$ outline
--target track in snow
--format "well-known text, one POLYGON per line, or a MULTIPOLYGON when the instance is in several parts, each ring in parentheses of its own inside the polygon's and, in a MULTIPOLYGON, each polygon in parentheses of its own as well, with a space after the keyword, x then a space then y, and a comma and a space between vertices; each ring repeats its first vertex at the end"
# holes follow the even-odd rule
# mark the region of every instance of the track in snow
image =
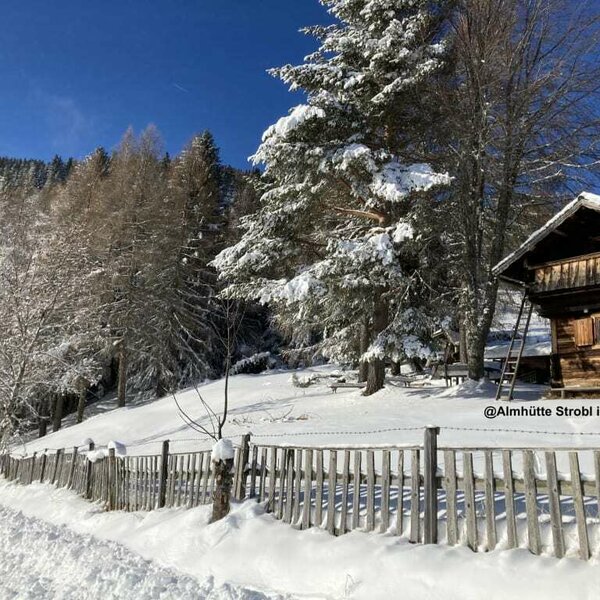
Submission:
POLYGON ((283 596, 271 595, 227 584, 216 588, 211 577, 203 582, 146 560, 119 544, 76 533, 63 526, 56 526, 41 520, 25 516, 19 512, 0 506, 0 599, 37 600, 122 600, 168 599, 182 600, 283 600, 283 596))

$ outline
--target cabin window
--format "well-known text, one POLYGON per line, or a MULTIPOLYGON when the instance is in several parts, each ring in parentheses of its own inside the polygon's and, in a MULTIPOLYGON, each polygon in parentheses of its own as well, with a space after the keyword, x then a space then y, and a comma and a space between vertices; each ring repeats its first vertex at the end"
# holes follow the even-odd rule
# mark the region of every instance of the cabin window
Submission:
POLYGON ((594 344, 595 336, 595 321, 598 320, 591 317, 587 317, 585 318, 574 320, 575 342, 578 347, 590 346, 594 344))

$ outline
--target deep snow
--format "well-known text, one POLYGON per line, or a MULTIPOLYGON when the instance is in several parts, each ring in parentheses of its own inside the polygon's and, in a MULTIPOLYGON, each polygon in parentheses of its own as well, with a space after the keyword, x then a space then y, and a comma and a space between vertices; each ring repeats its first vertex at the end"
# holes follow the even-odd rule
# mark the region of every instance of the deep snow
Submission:
MULTIPOLYGON (((245 589, 271 590, 267 598, 283 597, 373 600, 395 598, 400 592, 412 600, 468 600, 518 598, 590 599, 600 597, 600 565, 598 556, 589 561, 532 556, 524 549, 474 554, 465 547, 415 546, 394 536, 356 532, 336 538, 320 530, 297 531, 268 515, 252 500, 236 507, 224 521, 208 525, 210 508, 160 510, 149 513, 106 512, 66 491, 39 484, 23 487, 0 481, 0 504, 57 525, 65 525, 78 533, 116 542, 156 564, 191 575, 214 594, 214 598, 259 598, 234 594, 252 593, 245 589)), ((408 444, 421 443, 424 425, 441 426, 440 446, 598 447, 600 436, 592 435, 600 432, 600 417, 521 416, 486 419, 482 409, 494 404, 492 384, 444 389, 432 384, 417 388, 389 387, 366 399, 357 389, 341 389, 334 395, 328 386, 331 366, 297 372, 300 380, 317 379, 308 389, 293 386, 290 371, 234 376, 230 383, 230 417, 224 433, 235 440, 250 430, 258 443, 349 445, 408 444)), ((91 437, 99 448, 115 439, 125 444, 127 454, 158 453, 162 439, 172 439, 171 451, 209 449, 214 445, 183 424, 173 398, 167 397, 151 403, 114 410, 87 419, 84 423, 13 448, 15 454, 79 445, 91 437)), ((600 407, 600 400, 539 401, 543 388, 528 386, 519 388, 513 407, 600 407)), ((207 425, 206 415, 195 389, 179 394, 179 402, 187 413, 207 425)), ((205 400, 218 411, 224 383, 216 380, 197 388, 205 400)), ((591 452, 581 452, 583 469, 592 474, 593 465, 582 458, 591 452)), ((25 552, 19 537, 14 552, 25 552)), ((6 561, 16 562, 8 548, 6 561)))
POLYGON ((144 559, 121 544, 111 541, 104 541, 89 535, 79 534, 64 526, 55 525, 6 507, 0 507, 0 597, 4 599, 59 600, 123 599, 202 600, 284 600, 280 595, 267 595, 257 591, 226 584, 216 586, 213 577, 207 576, 201 583, 193 577, 144 559))
MULTIPOLYGON (((0 504, 13 510, 0 509, 0 563, 16 566, 20 563, 34 574, 28 581, 7 567, 3 575, 14 585, 37 585, 36 578, 65 578, 69 585, 88 587, 88 596, 53 596, 57 598, 147 598, 136 589, 141 572, 150 578, 147 589, 165 584, 165 577, 172 577, 172 589, 167 587, 163 598, 185 598, 179 590, 208 590, 210 600, 302 599, 387 600, 400 597, 412 600, 505 600, 519 598, 530 600, 595 600, 600 594, 600 566, 597 559, 587 562, 571 558, 561 560, 534 556, 524 549, 475 554, 465 547, 412 545, 397 537, 356 532, 335 538, 321 530, 298 531, 266 514, 253 500, 235 506, 231 514, 220 522, 208 525, 210 506, 191 509, 163 509, 149 513, 106 512, 66 491, 46 485, 18 486, 0 480, 0 504), (116 544, 97 543, 96 538, 119 543, 153 563, 147 565, 116 544), (28 517, 41 517, 53 526, 15 516, 14 509, 19 509, 28 517), (103 593, 112 582, 117 585, 114 597, 103 593), (125 568, 120 572, 114 556, 123 557, 125 568), (181 576, 182 572, 196 578, 200 585, 181 576), (113 569, 117 569, 120 580, 116 583, 113 569), (274 591, 252 593, 253 589, 274 591), (61 561, 56 567, 56 577, 51 566, 61 561), (175 567, 180 574, 167 571, 175 567)), ((29 596, 36 599, 50 596, 29 596)))

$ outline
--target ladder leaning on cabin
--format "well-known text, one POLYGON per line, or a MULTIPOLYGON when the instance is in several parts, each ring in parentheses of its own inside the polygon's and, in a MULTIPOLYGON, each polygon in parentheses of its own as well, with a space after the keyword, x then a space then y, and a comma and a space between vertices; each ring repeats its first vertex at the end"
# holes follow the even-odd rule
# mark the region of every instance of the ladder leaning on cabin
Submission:
POLYGON ((525 345, 533 308, 533 306, 528 298, 527 293, 524 293, 522 301, 509 346, 506 358, 503 365, 496 395, 496 400, 505 400, 510 401, 513 399, 514 391, 518 370, 525 345), (512 358, 513 349, 517 350, 516 358, 512 358))

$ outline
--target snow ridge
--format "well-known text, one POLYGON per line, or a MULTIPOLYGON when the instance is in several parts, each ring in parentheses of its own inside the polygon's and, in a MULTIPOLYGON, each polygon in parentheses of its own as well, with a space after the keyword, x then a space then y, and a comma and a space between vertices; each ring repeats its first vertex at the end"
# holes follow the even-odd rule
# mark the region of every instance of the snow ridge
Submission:
POLYGON ((191 577, 144 559, 116 542, 100 540, 88 535, 77 534, 66 527, 51 524, 5 507, 0 507, 0 597, 7 598, 89 600, 93 598, 132 599, 225 600, 283 600, 281 596, 267 596, 263 593, 226 584, 216 587, 212 576, 201 582, 191 577))

